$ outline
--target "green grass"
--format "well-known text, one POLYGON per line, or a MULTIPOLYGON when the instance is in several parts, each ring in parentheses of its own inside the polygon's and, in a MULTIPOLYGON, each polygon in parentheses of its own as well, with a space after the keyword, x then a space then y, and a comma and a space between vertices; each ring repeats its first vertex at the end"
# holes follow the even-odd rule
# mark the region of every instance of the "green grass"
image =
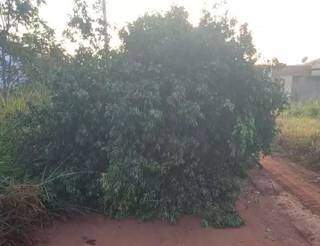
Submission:
POLYGON ((282 114, 277 120, 278 126, 280 131, 276 141, 276 149, 290 158, 298 161, 309 167, 320 170, 320 104, 319 100, 314 102, 310 102, 303 104, 297 104, 293 105, 282 114))
POLYGON ((7 134, 11 128, 10 124, 8 120, 11 116, 18 112, 23 112, 27 110, 29 102, 40 103, 46 101, 48 98, 47 90, 44 85, 34 84, 19 87, 12 91, 11 92, 9 97, 5 101, 0 95, 0 176, 18 176, 20 173, 15 165, 14 160, 14 156, 12 156, 12 140, 7 134))
POLYGON ((301 117, 316 118, 320 119, 320 101, 316 100, 315 101, 311 101, 303 103, 295 103, 290 105, 290 107, 288 107, 288 109, 283 112, 282 116, 293 117, 301 117))
POLYGON ((28 102, 41 102, 46 101, 48 97, 48 93, 46 88, 42 85, 34 84, 36 85, 32 85, 22 86, 18 88, 17 88, 11 92, 9 97, 5 101, 0 95, 0 125, 5 118, 5 117, 18 111, 22 112, 23 111, 27 109, 27 106, 28 102))

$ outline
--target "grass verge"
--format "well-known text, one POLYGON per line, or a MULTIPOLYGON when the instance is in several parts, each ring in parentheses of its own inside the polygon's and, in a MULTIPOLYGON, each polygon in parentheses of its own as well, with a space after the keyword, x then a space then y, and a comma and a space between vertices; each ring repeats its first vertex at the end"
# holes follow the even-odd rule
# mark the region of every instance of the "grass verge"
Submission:
POLYGON ((276 150, 280 152, 290 158, 294 160, 298 161, 306 166, 316 170, 320 170, 320 119, 307 116, 301 116, 281 115, 277 120, 278 125, 280 132, 277 139, 276 144, 276 150))

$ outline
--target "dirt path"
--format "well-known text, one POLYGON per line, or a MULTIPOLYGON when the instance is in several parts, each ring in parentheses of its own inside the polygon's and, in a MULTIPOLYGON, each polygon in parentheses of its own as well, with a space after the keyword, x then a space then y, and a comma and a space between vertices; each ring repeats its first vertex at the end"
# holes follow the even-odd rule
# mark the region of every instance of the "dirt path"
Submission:
POLYGON ((273 157, 267 157, 262 160, 262 164, 266 170, 270 173, 273 179, 278 183, 287 191, 298 198, 303 205, 314 213, 320 215, 320 174, 317 174, 311 171, 307 170, 284 158, 275 156, 273 157))
POLYGON ((238 202, 238 208, 246 222, 246 226, 236 229, 229 229, 219 230, 210 228, 205 229, 200 226, 200 221, 198 218, 186 217, 181 219, 177 225, 169 225, 165 222, 159 221, 143 223, 133 220, 114 221, 100 216, 87 216, 68 222, 56 222, 53 227, 45 232, 48 237, 38 245, 57 246, 78 246, 82 245, 121 246, 155 246, 159 245, 168 246, 204 246, 208 245, 221 246, 300 246, 309 245, 290 223, 285 216, 280 213, 272 201, 268 197, 260 196, 257 190, 250 188, 242 199, 238 202))
POLYGON ((320 174, 306 169, 284 158, 277 156, 271 157, 267 157, 262 160, 262 164, 264 168, 264 172, 268 174, 274 184, 279 185, 277 189, 278 194, 276 197, 276 202, 282 209, 285 214, 289 217, 290 221, 301 235, 312 245, 319 246, 320 244, 320 174))
POLYGON ((77 246, 81 245, 122 246, 155 246, 159 245, 166 246, 243 246, 295 246, 320 245, 320 219, 318 215, 320 203, 319 184, 313 182, 319 182, 316 174, 305 170, 277 157, 273 158, 268 157, 261 162, 265 168, 261 170, 253 170, 250 175, 250 182, 244 190, 237 204, 238 210, 246 222, 245 226, 235 229, 225 229, 221 230, 210 228, 205 229, 201 227, 199 218, 187 217, 182 218, 177 225, 170 225, 163 221, 157 221, 141 223, 135 220, 127 220, 117 221, 96 215, 85 216, 67 222, 59 221, 54 222, 53 226, 40 233, 38 245, 51 246, 77 246))

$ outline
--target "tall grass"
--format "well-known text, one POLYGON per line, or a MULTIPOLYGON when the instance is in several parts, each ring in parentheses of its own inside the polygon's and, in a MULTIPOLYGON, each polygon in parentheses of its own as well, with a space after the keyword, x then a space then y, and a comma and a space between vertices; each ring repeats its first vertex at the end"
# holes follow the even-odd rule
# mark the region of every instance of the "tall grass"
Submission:
POLYGON ((48 99, 45 86, 33 85, 17 87, 6 100, 0 97, 0 245, 33 245, 32 238, 28 235, 35 225, 40 225, 44 223, 48 215, 48 211, 43 202, 42 196, 43 192, 42 187, 38 185, 30 185, 28 179, 25 178, 21 169, 15 162, 15 154, 16 152, 14 135, 15 131, 15 127, 10 119, 16 114, 28 110, 28 102, 41 103, 48 99))
POLYGON ((38 102, 40 103, 48 99, 48 93, 46 88, 44 85, 36 84, 29 84, 31 85, 27 85, 21 86, 12 91, 8 98, 5 100, 0 95, 0 123, 2 123, 4 119, 5 121, 6 116, 13 114, 20 111, 21 112, 27 109, 27 104, 30 102, 38 102))
POLYGON ((27 104, 30 102, 36 103, 35 102, 41 103, 47 100, 47 90, 43 85, 33 84, 19 87, 12 91, 9 97, 5 100, 0 97, 0 176, 10 176, 14 174, 18 175, 19 173, 16 166, 14 162, 14 157, 12 154, 12 149, 14 148, 14 144, 8 133, 12 130, 12 126, 10 122, 10 117, 17 113, 27 111, 27 104))
POLYGON ((320 102, 318 101, 296 104, 290 106, 277 120, 278 126, 280 131, 276 143, 277 149, 290 158, 296 160, 310 167, 320 170, 320 102))
POLYGON ((286 111, 283 112, 282 116, 293 117, 303 117, 316 118, 320 119, 320 101, 318 100, 314 100, 316 101, 311 101, 303 103, 296 103, 292 104, 288 107, 286 111))

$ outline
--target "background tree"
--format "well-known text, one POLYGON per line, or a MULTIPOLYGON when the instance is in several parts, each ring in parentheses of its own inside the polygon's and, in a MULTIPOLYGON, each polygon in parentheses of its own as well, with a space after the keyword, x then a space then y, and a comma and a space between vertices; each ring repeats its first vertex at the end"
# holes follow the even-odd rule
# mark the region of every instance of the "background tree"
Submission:
POLYGON ((6 100, 11 89, 19 84, 37 80, 39 81, 43 79, 43 76, 47 76, 47 72, 44 67, 49 68, 48 59, 53 53, 61 55, 61 51, 55 43, 54 33, 39 16, 39 7, 45 2, 41 0, 6 0, 0 4, 0 88, 2 93, 2 97, 6 100))
POLYGON ((66 28, 63 35, 76 45, 76 49, 89 49, 93 52, 109 52, 109 39, 107 18, 106 9, 106 0, 97 0, 92 6, 88 5, 86 0, 73 0, 73 10, 66 28))

